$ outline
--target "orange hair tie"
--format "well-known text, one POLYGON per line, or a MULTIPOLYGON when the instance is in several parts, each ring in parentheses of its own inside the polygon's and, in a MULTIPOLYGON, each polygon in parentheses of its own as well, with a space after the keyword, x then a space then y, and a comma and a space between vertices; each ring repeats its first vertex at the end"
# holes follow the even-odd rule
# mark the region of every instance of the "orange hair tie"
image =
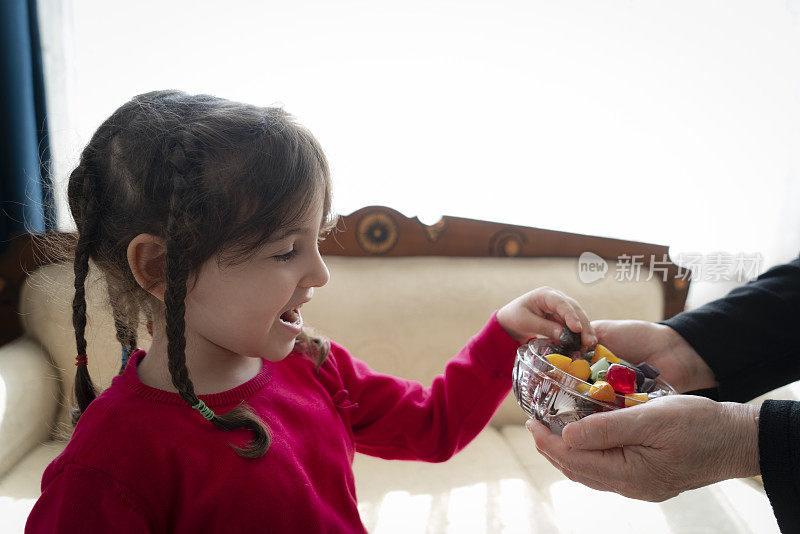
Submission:
POLYGON ((81 354, 83 355, 78 355, 76 358, 76 366, 87 366, 87 355, 85 354, 81 354))

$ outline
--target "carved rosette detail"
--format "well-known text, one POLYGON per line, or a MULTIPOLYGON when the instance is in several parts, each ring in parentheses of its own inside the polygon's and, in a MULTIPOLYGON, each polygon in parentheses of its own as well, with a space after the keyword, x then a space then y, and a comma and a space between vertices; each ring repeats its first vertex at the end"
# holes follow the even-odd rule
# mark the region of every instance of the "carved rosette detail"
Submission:
POLYGON ((515 257, 520 255, 523 249, 523 245, 527 240, 524 236, 516 232, 504 230, 496 233, 490 240, 490 253, 492 256, 511 257, 515 257))
POLYGON ((376 255, 384 254, 391 250, 396 244, 398 236, 398 229, 397 225, 391 217, 384 213, 374 213, 363 216, 356 227, 356 238, 359 245, 366 253, 376 255))

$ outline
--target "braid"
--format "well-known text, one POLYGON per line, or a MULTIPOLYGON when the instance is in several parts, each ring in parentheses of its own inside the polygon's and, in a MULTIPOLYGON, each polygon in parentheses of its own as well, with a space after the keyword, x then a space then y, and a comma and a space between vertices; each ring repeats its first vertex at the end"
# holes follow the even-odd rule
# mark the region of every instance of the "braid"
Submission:
POLYGON ((173 174, 173 185, 166 228, 166 286, 164 297, 166 312, 166 330, 168 342, 168 365, 173 384, 178 390, 181 397, 192 406, 198 401, 192 384, 189 379, 185 361, 185 308, 186 284, 188 279, 189 269, 184 256, 181 252, 185 246, 184 240, 185 232, 181 226, 182 218, 187 215, 182 202, 188 189, 185 173, 187 173, 184 148, 176 145, 170 150, 169 160, 175 170, 173 174))
POLYGON ((118 374, 122 374, 127 364, 128 359, 131 353, 137 347, 136 325, 138 325, 139 312, 138 305, 130 299, 125 299, 127 302, 127 307, 119 294, 118 294, 111 297, 112 309, 116 333, 116 337, 120 344, 122 349, 121 366, 118 374))
POLYGON ((194 238, 188 236, 193 230, 188 222, 193 217, 184 201, 190 188, 189 179, 197 170, 188 163, 185 144, 178 143, 169 149, 167 158, 174 169, 173 184, 166 230, 166 286, 164 297, 166 312, 166 330, 168 342, 168 366, 173 383, 182 399, 222 430, 249 429, 254 433, 254 439, 244 448, 231 445, 239 455, 248 458, 261 457, 267 450, 271 441, 267 426, 246 405, 242 404, 222 415, 217 415, 198 399, 188 373, 185 354, 185 309, 186 287, 190 270, 185 252, 192 247, 194 238))
MULTIPOLYGON (((85 331, 87 320, 86 312, 85 283, 88 274, 90 253, 90 249, 96 238, 97 229, 98 207, 96 194, 91 185, 91 177, 87 171, 85 165, 81 165, 73 172, 82 174, 84 195, 86 202, 81 211, 79 235, 75 251, 74 273, 75 277, 74 283, 75 293, 73 300, 73 326, 75 331, 76 347, 79 358, 86 355, 87 343, 85 337, 85 331)), ((78 405, 73 411, 72 418, 74 425, 91 402, 96 398, 97 394, 86 365, 78 365, 76 370, 75 393, 78 405)))

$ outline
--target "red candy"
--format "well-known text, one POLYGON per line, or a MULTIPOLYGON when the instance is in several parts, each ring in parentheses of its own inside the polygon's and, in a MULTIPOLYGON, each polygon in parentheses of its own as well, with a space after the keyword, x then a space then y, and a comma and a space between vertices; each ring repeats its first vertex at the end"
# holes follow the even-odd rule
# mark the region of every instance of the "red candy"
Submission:
POLYGON ((625 394, 634 393, 636 385, 636 374, 633 369, 621 364, 613 364, 607 369, 606 380, 613 388, 616 393, 625 394))

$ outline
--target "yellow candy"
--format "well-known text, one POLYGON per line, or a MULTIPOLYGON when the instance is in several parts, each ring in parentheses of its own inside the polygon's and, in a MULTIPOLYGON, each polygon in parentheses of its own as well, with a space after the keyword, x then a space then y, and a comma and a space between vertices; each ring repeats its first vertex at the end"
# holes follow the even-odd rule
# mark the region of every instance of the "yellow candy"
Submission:
POLYGON ((612 386, 608 382, 602 381, 597 381, 591 387, 587 395, 590 397, 603 402, 614 403, 616 396, 612 386))
POLYGON ((611 363, 619 363, 620 359, 614 355, 611 351, 602 345, 598 344, 594 350, 594 355, 591 361, 592 365, 604 357, 611 363))
POLYGON ((591 388, 591 385, 584 382, 580 382, 573 388, 578 392, 586 395, 591 388))
POLYGON ((561 370, 561 371, 568 372, 567 370, 569 366, 572 361, 569 357, 559 354, 550 354, 546 356, 546 357, 549 362, 555 367, 561 370))
POLYGON ((635 406, 648 401, 649 399, 647 393, 632 393, 625 395, 625 407, 630 407, 635 406))
POLYGON ((584 381, 588 379, 591 374, 590 363, 583 359, 579 358, 578 359, 571 361, 567 367, 566 372, 574 377, 584 381))

